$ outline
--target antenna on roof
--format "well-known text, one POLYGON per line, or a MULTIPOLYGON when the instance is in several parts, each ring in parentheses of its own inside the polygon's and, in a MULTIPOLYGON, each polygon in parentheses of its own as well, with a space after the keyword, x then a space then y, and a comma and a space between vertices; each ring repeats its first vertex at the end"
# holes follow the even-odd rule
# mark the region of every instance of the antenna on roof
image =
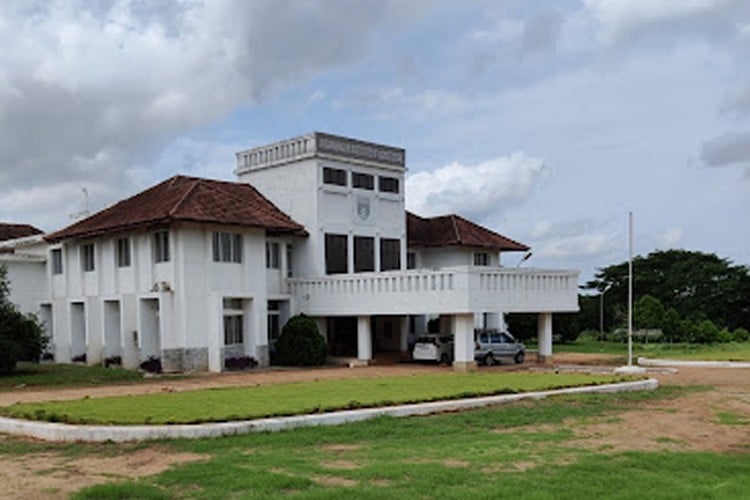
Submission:
POLYGON ((86 217, 90 214, 89 207, 89 195, 88 190, 84 187, 81 188, 84 198, 84 205, 83 210, 69 215, 70 219, 74 220, 78 220, 86 217))

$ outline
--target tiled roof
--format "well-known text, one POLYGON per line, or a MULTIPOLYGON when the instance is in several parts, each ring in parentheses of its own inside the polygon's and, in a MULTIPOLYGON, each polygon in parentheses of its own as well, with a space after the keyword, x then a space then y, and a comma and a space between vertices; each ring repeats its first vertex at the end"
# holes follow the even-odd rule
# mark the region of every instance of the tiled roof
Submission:
POLYGON ((37 228, 28 224, 20 224, 0 223, 0 241, 8 240, 41 234, 43 232, 37 228))
POLYGON ((456 215, 450 215, 428 218, 423 218, 407 211, 407 238, 409 246, 420 247, 430 247, 461 246, 510 251, 527 251, 530 247, 506 237, 456 215))
POLYGON ((45 236, 48 241, 59 241, 63 239, 90 237, 180 221, 188 221, 263 228, 273 233, 291 233, 306 236, 305 228, 293 220, 247 183, 229 182, 177 175, 59 231, 45 236))

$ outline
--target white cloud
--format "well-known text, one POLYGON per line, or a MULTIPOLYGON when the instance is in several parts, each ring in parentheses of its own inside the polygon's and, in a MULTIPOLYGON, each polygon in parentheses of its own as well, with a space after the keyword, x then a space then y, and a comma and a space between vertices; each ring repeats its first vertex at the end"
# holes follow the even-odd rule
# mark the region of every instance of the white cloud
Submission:
MULTIPOLYGON (((31 197, 41 185, 51 186, 57 182, 85 182, 94 174, 99 182, 113 186, 121 197, 144 185, 133 185, 134 179, 143 179, 144 167, 157 159, 165 146, 184 133, 211 124, 240 108, 260 101, 281 88, 301 83, 338 66, 358 61, 368 49, 369 38, 385 24, 397 24, 420 13, 421 3, 366 1, 245 1, 197 0, 188 2, 124 0, 95 2, 72 0, 53 2, 0 2, 0 193, 4 201, 0 217, 16 216, 17 210, 7 205, 11 192, 24 191, 31 197)), ((159 181, 152 175, 145 182, 159 181)))
POLYGON ((657 239, 659 248, 664 248, 666 249, 678 247, 682 240, 683 232, 681 228, 670 228, 658 235, 657 234, 657 239))
POLYGON ((503 211, 509 206, 523 201, 530 197, 544 171, 545 166, 542 160, 518 152, 508 156, 502 157, 474 165, 465 165, 453 163, 429 172, 420 172, 409 176, 406 181, 406 202, 408 209, 418 214, 427 216, 454 213, 481 220, 491 214, 503 211))
POLYGON ((730 0, 681 0, 677 1, 651 0, 584 0, 584 4, 591 14, 601 25, 606 38, 613 39, 632 29, 642 25, 669 21, 708 13, 723 8, 732 3, 737 3, 730 0))

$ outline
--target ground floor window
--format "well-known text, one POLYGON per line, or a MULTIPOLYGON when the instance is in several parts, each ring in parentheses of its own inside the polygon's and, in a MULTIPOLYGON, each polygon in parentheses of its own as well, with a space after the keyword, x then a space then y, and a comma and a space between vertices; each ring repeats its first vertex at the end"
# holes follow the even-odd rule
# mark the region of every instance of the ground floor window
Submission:
POLYGON ((281 333, 280 322, 280 305, 279 301, 268 301, 267 310, 267 326, 269 343, 274 345, 281 333))
POLYGON ((243 344, 244 340, 244 316, 242 306, 242 299, 232 298, 225 298, 223 303, 224 345, 232 345, 243 344))

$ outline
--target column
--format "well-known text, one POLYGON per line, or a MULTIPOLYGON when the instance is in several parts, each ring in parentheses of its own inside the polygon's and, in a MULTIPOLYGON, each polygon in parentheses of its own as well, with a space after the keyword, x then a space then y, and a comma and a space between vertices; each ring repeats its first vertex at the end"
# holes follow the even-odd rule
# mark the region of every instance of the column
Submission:
POLYGON ((539 313, 538 318, 538 362, 543 363, 547 361, 552 355, 552 313, 539 313))
POLYGON ((467 372, 476 370, 476 363, 474 359, 475 348, 474 335, 474 317, 473 313, 466 313, 464 314, 458 314, 453 317, 454 347, 454 361, 453 366, 455 371, 467 372))
POLYGON ((372 359, 372 334, 370 320, 370 316, 359 316, 357 322, 357 333, 358 359, 361 360, 368 361, 372 359))
POLYGON ((502 313, 493 312, 485 313, 485 323, 486 321, 485 327, 491 329, 495 329, 504 330, 504 322, 502 318, 502 313))
POLYGON ((408 351, 408 347, 409 325, 409 315, 399 317, 400 329, 400 338, 399 336, 400 344, 400 351, 404 352, 408 351))

